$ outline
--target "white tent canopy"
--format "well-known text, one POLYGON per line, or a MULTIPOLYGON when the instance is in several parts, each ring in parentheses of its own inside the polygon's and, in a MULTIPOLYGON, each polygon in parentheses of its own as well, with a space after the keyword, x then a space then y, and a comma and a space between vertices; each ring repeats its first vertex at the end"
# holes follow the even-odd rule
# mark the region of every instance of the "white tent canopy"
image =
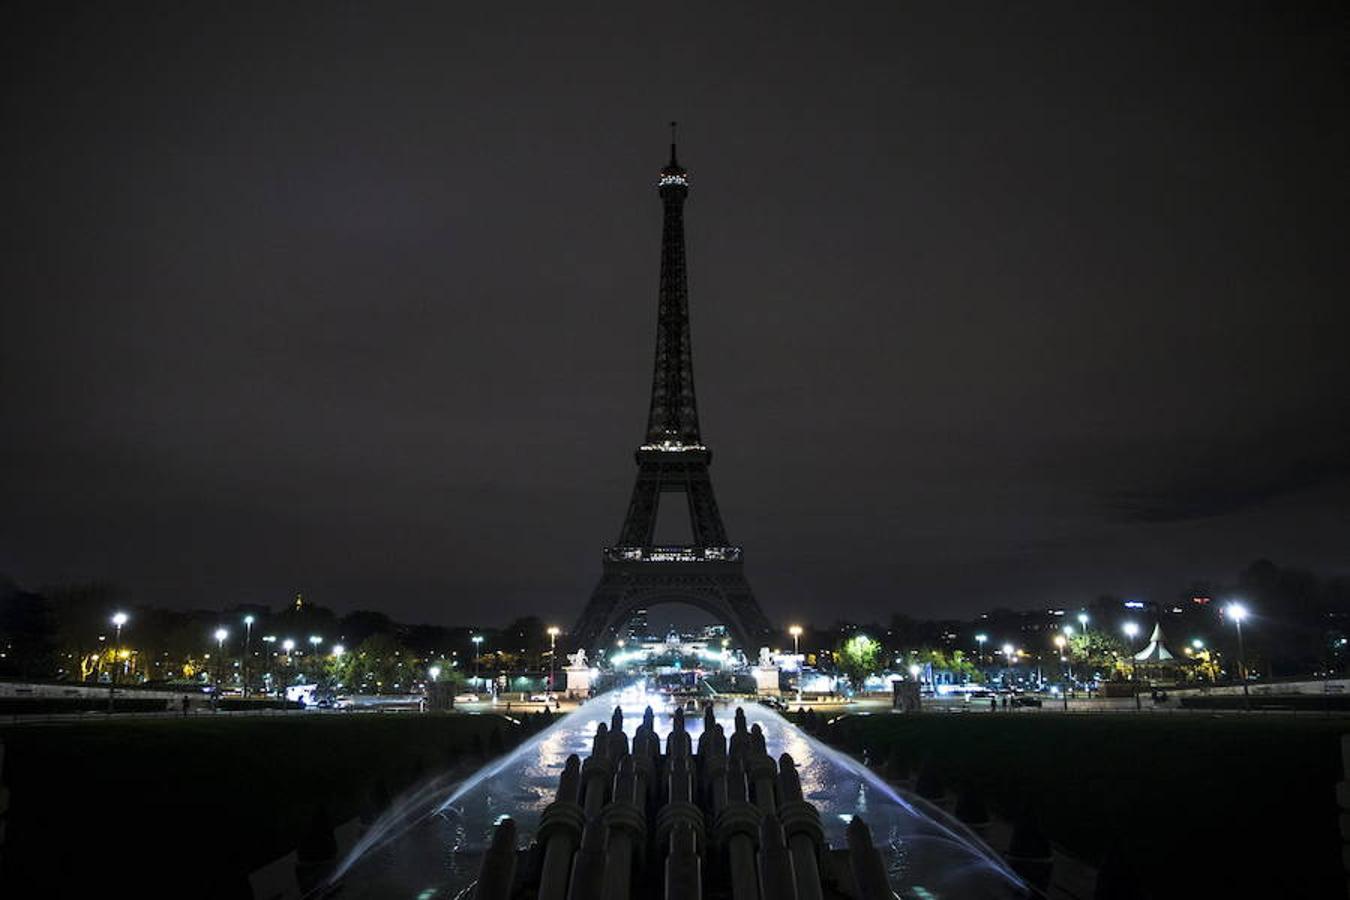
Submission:
POLYGON ((1155 623, 1149 642, 1145 648, 1134 655, 1133 660, 1140 662, 1158 662, 1177 661, 1178 657, 1165 645, 1165 640, 1160 623, 1155 623))

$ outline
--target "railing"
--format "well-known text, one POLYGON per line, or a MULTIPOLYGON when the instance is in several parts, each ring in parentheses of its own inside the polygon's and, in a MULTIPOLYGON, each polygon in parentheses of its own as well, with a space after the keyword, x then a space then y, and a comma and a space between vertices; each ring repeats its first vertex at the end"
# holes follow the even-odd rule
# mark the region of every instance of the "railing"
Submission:
POLYGON ((649 547, 629 546, 608 547, 603 552, 606 560, 617 562, 636 562, 640 561, 661 562, 730 562, 739 561, 742 557, 742 548, 735 546, 653 546, 649 547))

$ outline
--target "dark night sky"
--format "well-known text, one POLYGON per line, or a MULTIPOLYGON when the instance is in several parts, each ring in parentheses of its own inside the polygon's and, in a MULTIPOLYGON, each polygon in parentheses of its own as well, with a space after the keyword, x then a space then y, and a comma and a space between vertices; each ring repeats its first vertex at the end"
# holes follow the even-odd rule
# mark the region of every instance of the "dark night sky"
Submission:
POLYGON ((969 614, 994 606, 1075 605, 1106 591, 1164 600, 1195 577, 1226 581, 1257 556, 1329 572, 1350 572, 1350 321, 1346 310, 1350 139, 1344 6, 1214 4, 877 4, 840 14, 815 3, 727 13, 726 4, 484 11, 465 4, 46 4, 7 14, 3 40, 3 264, 0 268, 0 571, 25 585, 109 579, 137 600, 185 607, 285 601, 297 591, 340 610, 373 606, 401 619, 492 623, 535 612, 570 625, 599 575, 599 549, 618 535, 645 421, 655 323, 660 206, 654 187, 671 117, 681 120, 681 159, 692 175, 687 213, 696 378, 721 508, 770 619, 969 614))

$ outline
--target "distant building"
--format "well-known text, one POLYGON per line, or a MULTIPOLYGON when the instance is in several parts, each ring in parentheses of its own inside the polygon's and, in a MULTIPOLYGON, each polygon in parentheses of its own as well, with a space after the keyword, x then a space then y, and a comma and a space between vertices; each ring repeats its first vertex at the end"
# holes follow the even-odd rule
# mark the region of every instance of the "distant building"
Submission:
POLYGON ((634 643, 640 643, 649 637, 648 609, 641 608, 634 611, 622 631, 626 636, 627 640, 634 643))

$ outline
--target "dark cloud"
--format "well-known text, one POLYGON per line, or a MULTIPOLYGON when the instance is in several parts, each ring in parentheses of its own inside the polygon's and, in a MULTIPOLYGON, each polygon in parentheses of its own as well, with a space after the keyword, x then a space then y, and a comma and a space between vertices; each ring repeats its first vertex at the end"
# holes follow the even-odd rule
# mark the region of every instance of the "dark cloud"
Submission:
POLYGON ((1169 481, 1149 490, 1122 492, 1110 498, 1111 505, 1127 522, 1162 523, 1215 518, 1259 508, 1281 497, 1308 492, 1350 482, 1350 423, 1316 429, 1272 430, 1253 437, 1217 438, 1202 457, 1185 459, 1169 481))

